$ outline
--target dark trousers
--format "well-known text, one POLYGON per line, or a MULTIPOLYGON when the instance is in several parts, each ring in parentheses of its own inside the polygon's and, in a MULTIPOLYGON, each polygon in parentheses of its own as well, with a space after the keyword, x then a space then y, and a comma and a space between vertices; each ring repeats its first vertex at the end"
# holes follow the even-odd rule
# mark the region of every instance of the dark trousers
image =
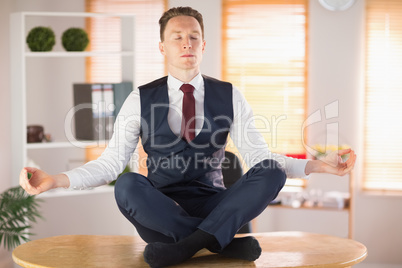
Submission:
POLYGON ((200 184, 195 180, 185 185, 156 189, 146 177, 136 173, 126 173, 117 180, 115 187, 115 197, 119 208, 125 217, 134 225, 142 239, 148 243, 157 241, 170 243, 178 241, 193 233, 197 228, 215 236, 219 244, 218 248, 224 248, 232 240, 238 229, 259 215, 278 194, 286 182, 286 175, 275 160, 264 160, 253 167, 228 189, 216 188, 200 184))

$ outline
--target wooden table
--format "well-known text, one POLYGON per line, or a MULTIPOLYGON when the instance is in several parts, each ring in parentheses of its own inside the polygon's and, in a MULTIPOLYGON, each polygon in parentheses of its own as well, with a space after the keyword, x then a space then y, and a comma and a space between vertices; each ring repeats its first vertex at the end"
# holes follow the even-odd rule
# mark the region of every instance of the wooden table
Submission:
MULTIPOLYGON (((255 267, 332 267, 348 267, 363 261, 367 255, 367 250, 364 245, 353 240, 326 235, 300 232, 273 232, 271 233, 259 233, 253 234, 260 242, 263 252, 258 260, 251 262, 226 258, 217 254, 213 254, 206 250, 202 250, 189 260, 182 264, 175 267, 255 267)), ((19 265, 30 268, 45 267, 84 267, 88 268, 97 267, 111 267, 115 268, 122 267, 149 267, 144 261, 142 253, 146 244, 137 236, 105 236, 83 235, 66 235, 46 238, 28 242, 17 247, 13 252, 13 260, 19 265)))

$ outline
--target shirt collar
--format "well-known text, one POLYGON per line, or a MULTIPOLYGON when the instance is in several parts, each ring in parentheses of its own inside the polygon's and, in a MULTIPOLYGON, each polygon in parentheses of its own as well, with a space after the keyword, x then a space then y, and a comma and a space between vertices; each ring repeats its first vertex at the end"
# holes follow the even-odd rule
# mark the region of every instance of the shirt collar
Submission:
MULTIPOLYGON (((168 82, 168 87, 175 90, 180 90, 180 88, 184 83, 178 79, 169 74, 167 84, 168 82)), ((190 84, 197 90, 201 87, 203 79, 200 71, 189 83, 190 84)))

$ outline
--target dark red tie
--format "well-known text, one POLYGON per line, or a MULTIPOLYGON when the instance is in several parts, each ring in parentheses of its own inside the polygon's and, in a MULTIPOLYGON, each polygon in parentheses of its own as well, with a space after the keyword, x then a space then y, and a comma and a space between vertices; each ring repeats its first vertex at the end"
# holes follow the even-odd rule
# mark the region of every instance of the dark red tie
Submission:
POLYGON ((182 90, 184 94, 183 98, 182 111, 181 137, 182 136, 187 142, 189 142, 195 138, 195 101, 193 93, 194 89, 193 85, 187 84, 183 84, 180 88, 180 90, 182 90))

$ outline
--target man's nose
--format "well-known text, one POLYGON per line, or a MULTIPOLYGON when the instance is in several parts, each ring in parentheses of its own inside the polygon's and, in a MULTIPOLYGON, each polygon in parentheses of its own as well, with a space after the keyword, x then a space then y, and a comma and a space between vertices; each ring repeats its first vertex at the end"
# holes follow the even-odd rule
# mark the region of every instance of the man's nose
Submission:
POLYGON ((189 38, 185 38, 187 39, 184 39, 183 43, 183 47, 184 49, 188 49, 192 48, 191 40, 189 38))

